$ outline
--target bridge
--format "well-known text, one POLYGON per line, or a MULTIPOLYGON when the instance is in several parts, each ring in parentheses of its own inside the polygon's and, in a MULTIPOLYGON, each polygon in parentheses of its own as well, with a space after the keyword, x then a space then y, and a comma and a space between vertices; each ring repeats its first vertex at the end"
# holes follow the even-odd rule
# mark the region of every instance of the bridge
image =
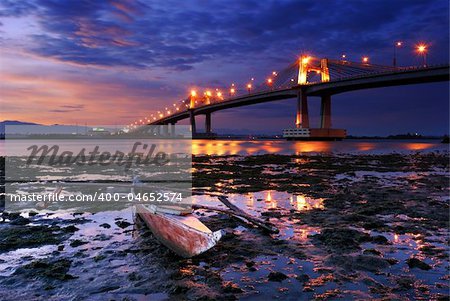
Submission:
POLYGON ((297 107, 295 128, 285 131, 285 136, 294 138, 296 137, 338 139, 345 137, 345 130, 333 129, 331 119, 331 97, 337 94, 357 90, 393 86, 445 81, 449 81, 449 64, 444 65, 409 67, 396 67, 371 64, 367 62, 357 63, 344 60, 318 59, 306 56, 302 56, 301 58, 280 72, 273 72, 263 83, 255 84, 253 77, 241 90, 234 84, 226 89, 205 90, 202 94, 198 91, 192 90, 189 97, 151 115, 129 125, 126 131, 139 131, 140 125, 163 125, 161 132, 153 134, 174 136, 174 125, 181 120, 189 118, 193 137, 212 137, 211 116, 214 112, 227 109, 293 98, 297 98, 297 107), (309 122, 308 101, 308 96, 316 96, 321 98, 321 118, 320 128, 311 130, 309 122), (199 115, 205 115, 205 133, 198 133, 195 118, 199 115))

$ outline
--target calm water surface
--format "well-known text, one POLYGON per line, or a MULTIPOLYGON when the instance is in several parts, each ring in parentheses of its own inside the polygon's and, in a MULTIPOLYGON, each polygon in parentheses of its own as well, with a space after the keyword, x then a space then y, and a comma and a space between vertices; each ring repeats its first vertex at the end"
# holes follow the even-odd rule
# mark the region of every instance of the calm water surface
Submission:
MULTIPOLYGON (((441 143, 440 140, 372 140, 317 141, 296 141, 274 140, 192 140, 192 153, 196 155, 247 155, 270 154, 285 154, 318 153, 347 153, 378 154, 398 152, 402 153, 417 152, 428 152, 435 151, 444 152, 449 151, 449 145, 441 143)), ((100 143, 96 140, 48 140, 46 144, 57 144, 64 147, 65 150, 70 149, 77 149, 81 146, 88 147, 100 143)), ((108 148, 115 150, 125 150, 130 149, 133 144, 132 140, 114 140, 110 142, 102 140, 101 144, 108 148)), ((0 141, 0 156, 6 155, 5 141, 0 141)), ((185 140, 179 144, 184 150, 187 144, 185 140)), ((160 140, 159 145, 163 146, 169 140, 160 140)), ((30 146, 30 141, 25 142, 30 146)), ((176 145, 171 142, 171 146, 176 145)))
POLYGON ((449 147, 447 144, 443 144, 438 140, 355 140, 333 141, 294 141, 276 140, 242 141, 214 140, 194 140, 192 146, 193 154, 200 155, 204 154, 213 155, 252 155, 272 153, 279 154, 322 153, 378 153, 406 152, 427 151, 448 151, 449 147))

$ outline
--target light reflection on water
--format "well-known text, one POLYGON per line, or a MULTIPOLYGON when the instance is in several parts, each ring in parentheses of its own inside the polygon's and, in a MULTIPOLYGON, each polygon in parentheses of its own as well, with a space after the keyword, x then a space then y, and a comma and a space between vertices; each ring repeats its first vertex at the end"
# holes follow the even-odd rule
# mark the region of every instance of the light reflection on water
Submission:
MULTIPOLYGON (((192 140, 192 144, 184 142, 173 143, 169 145, 157 140, 156 143, 168 151, 180 151, 180 148, 188 152, 191 148, 194 155, 242 155, 273 154, 290 154, 331 152, 332 153, 380 153, 403 152, 430 151, 448 151, 450 146, 443 144, 438 140, 364 140, 327 141, 297 141, 275 140, 192 140)), ((135 140, 115 140, 113 145, 102 142, 102 149, 106 149, 125 151, 130 151, 135 140)), ((46 144, 58 144, 66 150, 79 151, 80 146, 80 141, 62 140, 48 140, 46 144)), ((6 152, 5 145, 5 141, 0 141, 0 156, 4 156, 6 152)), ((81 143, 85 148, 98 142, 98 141, 84 141, 81 143)), ((153 141, 144 139, 140 142, 151 142, 153 141)), ((15 153, 13 149, 10 153, 15 153)), ((26 141, 23 143, 30 143, 26 141)))
POLYGON ((428 151, 448 151, 448 145, 440 143, 440 140, 426 140, 420 141, 414 140, 355 140, 333 141, 294 141, 276 140, 250 141, 202 140, 193 140, 192 145, 193 154, 198 155, 238 155, 277 154, 326 153, 380 153, 403 152, 428 151))
MULTIPOLYGON (((303 195, 269 190, 267 191, 254 192, 243 194, 229 194, 229 200, 236 205, 250 214, 259 215, 267 210, 276 208, 280 209, 289 210, 304 211, 316 209, 324 209, 323 203, 324 199, 320 198, 316 199, 303 195)), ((196 195, 192 197, 193 204, 206 204, 225 209, 227 208, 214 197, 207 195, 196 195)))

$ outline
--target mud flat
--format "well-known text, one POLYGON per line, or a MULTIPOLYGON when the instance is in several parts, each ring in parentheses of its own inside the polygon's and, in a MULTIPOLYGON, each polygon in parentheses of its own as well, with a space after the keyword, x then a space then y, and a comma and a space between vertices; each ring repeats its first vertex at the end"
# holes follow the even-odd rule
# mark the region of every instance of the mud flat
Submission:
MULTIPOLYGON (((197 192, 225 192, 231 201, 250 213, 271 221, 282 231, 276 235, 268 235, 240 221, 210 212, 198 212, 198 216, 213 230, 224 229, 227 234, 215 248, 193 259, 182 259, 160 246, 151 233, 134 220, 130 209, 100 212, 95 214, 71 212, 45 212, 3 213, 0 219, 0 300, 7 300, 68 300, 227 300, 238 299, 247 300, 278 299, 282 300, 371 299, 423 299, 448 300, 449 280, 449 154, 432 152, 411 154, 347 155, 313 154, 308 155, 202 156, 194 158, 194 187, 197 192)), ((213 196, 199 195, 194 198, 197 203, 221 206, 213 196)))

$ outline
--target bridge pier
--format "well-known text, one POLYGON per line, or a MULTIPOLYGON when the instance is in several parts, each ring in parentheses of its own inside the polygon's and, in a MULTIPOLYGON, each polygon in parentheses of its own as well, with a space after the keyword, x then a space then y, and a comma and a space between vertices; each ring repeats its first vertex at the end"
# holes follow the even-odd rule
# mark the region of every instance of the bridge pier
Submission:
POLYGON ((211 134, 211 113, 206 113, 205 116, 205 128, 206 134, 211 134))
POLYGON ((331 95, 322 95, 321 100, 321 126, 319 127, 327 129, 331 128, 331 95))
POLYGON ((191 109, 190 111, 190 116, 191 132, 193 137, 197 132, 196 129, 195 116, 193 111, 191 109))
POLYGON ((163 130, 164 136, 169 136, 169 124, 164 124, 163 126, 163 130))
POLYGON ((176 133, 175 135, 175 122, 174 122, 170 124, 170 136, 175 137, 176 133))
POLYGON ((308 104, 306 92, 302 90, 300 90, 297 96, 297 108, 296 123, 296 127, 299 128, 309 128, 309 121, 308 104))

